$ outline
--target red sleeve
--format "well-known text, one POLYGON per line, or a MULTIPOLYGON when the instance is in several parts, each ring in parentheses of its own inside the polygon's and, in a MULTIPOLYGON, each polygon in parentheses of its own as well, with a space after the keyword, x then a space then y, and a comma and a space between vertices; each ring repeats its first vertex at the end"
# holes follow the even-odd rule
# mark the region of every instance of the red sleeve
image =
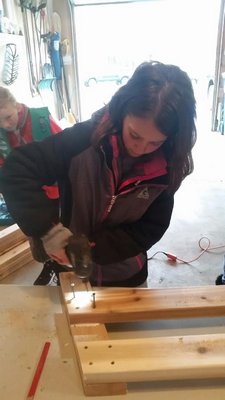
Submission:
POLYGON ((62 128, 60 127, 59 126, 54 120, 50 114, 49 116, 50 126, 51 132, 52 134, 56 134, 62 131, 62 128))
MULTIPOLYGON (((45 192, 48 198, 51 199, 58 199, 59 197, 59 191, 57 186, 56 185, 50 186, 43 185, 42 188, 45 192)), ((54 120, 51 115, 49 115, 50 127, 50 129, 52 134, 56 134, 62 131, 62 129, 57 124, 54 120)))

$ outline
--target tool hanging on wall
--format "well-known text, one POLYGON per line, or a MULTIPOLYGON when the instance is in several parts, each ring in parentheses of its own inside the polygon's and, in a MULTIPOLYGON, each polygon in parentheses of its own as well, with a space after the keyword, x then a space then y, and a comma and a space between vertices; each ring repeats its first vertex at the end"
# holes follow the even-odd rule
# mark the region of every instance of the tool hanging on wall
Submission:
POLYGON ((61 19, 58 13, 54 12, 52 18, 52 32, 50 36, 49 49, 50 56, 55 78, 56 78, 55 85, 57 97, 57 103, 59 111, 62 119, 64 116, 69 124, 74 124, 76 121, 71 109, 71 104, 69 95, 68 84, 65 69, 63 58, 62 49, 64 43, 66 39, 61 43, 61 19))
POLYGON ((29 73, 31 93, 34 95, 39 94, 41 97, 41 90, 49 90, 53 91, 55 79, 48 49, 48 44, 50 33, 46 9, 47 1, 35 0, 37 1, 30 1, 20 0, 20 5, 22 12, 25 30, 24 34, 26 42, 28 61, 29 59, 29 73))
POLYGON ((48 24, 47 13, 45 9, 47 2, 39 1, 32 2, 24 1, 20 1, 23 17, 25 24, 25 37, 27 45, 29 64, 29 73, 31 91, 33 95, 38 94, 42 96, 42 91, 51 90, 55 97, 54 106, 56 106, 56 113, 59 120, 66 119, 69 124, 74 124, 76 121, 71 109, 67 80, 63 60, 60 49, 61 43, 61 19, 58 13, 54 12, 51 17, 52 25, 50 30, 48 24))
POLYGON ((50 56, 54 71, 54 75, 56 79, 57 80, 61 80, 62 78, 61 57, 60 56, 60 43, 61 37, 59 32, 53 32, 50 36, 49 50, 50 56))
POLYGON ((62 84, 62 70, 60 54, 59 50, 60 46, 60 41, 61 37, 59 32, 54 32, 50 34, 49 47, 49 52, 55 80, 54 82, 55 92, 56 90, 57 106, 59 119, 62 119, 65 115, 65 107, 63 95, 62 84))
POLYGON ((9 85, 13 84, 17 78, 18 77, 19 69, 19 53, 18 55, 16 44, 12 43, 8 43, 7 45, 6 43, 5 58, 3 68, 2 76, 2 80, 4 84, 9 85))
POLYGON ((47 4, 47 0, 43 1, 39 1, 35 0, 31 1, 32 0, 20 0, 20 5, 22 12, 26 9, 30 10, 32 12, 36 12, 43 8, 45 8, 47 4))
POLYGON ((45 10, 40 10, 40 27, 39 31, 37 30, 38 35, 39 35, 38 39, 40 42, 39 50, 40 52, 40 72, 41 78, 38 83, 38 87, 40 91, 43 90, 50 89, 52 92, 54 88, 54 83, 55 79, 53 67, 51 61, 50 53, 49 49, 49 45, 51 34, 49 30, 47 19, 47 15, 45 10))
POLYGON ((66 96, 67 109, 66 110, 66 118, 69 123, 74 124, 76 123, 76 120, 72 112, 70 99, 68 85, 66 73, 65 68, 62 51, 63 45, 63 41, 60 45, 60 53, 62 69, 62 74, 64 85, 66 96))
POLYGON ((34 44, 33 18, 36 18, 37 11, 39 14, 39 9, 41 9, 47 4, 43 3, 38 6, 38 9, 33 3, 35 2, 31 2, 20 0, 20 6, 21 8, 24 27, 24 34, 26 45, 28 64, 29 77, 30 89, 32 96, 39 94, 38 83, 39 78, 37 72, 37 56, 34 44))
POLYGON ((56 74, 57 80, 56 79, 57 92, 58 98, 61 103, 63 108, 64 116, 69 124, 74 124, 76 121, 71 109, 71 104, 69 95, 68 84, 63 57, 63 49, 65 45, 68 40, 67 39, 61 40, 61 27, 62 27, 60 15, 56 12, 53 12, 52 19, 52 39, 56 40, 57 36, 59 38, 59 42, 56 44, 59 44, 59 52, 55 56, 55 58, 53 53, 52 63, 55 67, 57 72, 60 65, 60 73, 56 74))

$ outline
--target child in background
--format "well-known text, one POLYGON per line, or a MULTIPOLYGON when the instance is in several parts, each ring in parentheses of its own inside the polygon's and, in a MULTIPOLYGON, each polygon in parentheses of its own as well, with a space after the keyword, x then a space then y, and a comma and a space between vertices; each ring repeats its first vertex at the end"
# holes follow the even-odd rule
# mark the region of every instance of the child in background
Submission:
MULTIPOLYGON (((47 107, 35 108, 28 107, 24 104, 17 102, 12 93, 6 88, 0 86, 0 168, 1 168, 6 158, 13 149, 34 141, 39 141, 53 134, 59 133, 61 129, 51 116, 47 107)), ((0 194, 0 225, 10 225, 14 223, 13 219, 8 211, 2 194, 0 194)), ((55 275, 55 267, 62 269, 56 262, 49 260, 45 265, 45 269, 47 269, 50 284, 53 283, 57 279, 55 275)), ((44 184, 43 188, 48 197, 57 199, 59 197, 57 185, 48 186, 44 184)), ((43 279, 39 279, 36 284, 41 281, 42 284, 43 279)))

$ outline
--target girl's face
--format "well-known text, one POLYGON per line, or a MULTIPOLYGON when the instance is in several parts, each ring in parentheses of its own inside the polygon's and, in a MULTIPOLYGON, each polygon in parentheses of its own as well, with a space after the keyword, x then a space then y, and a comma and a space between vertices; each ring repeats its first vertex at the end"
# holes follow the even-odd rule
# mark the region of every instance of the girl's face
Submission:
POLYGON ((12 131, 16 130, 18 123, 19 115, 18 117, 19 108, 19 104, 14 104, 9 102, 7 103, 6 103, 4 107, 0 109, 0 128, 2 128, 6 130, 7 131, 12 131))
POLYGON ((153 152, 156 150, 166 141, 167 137, 158 130, 151 118, 142 118, 129 115, 125 117, 123 122, 122 137, 124 145, 128 154, 132 157, 139 157, 153 152))

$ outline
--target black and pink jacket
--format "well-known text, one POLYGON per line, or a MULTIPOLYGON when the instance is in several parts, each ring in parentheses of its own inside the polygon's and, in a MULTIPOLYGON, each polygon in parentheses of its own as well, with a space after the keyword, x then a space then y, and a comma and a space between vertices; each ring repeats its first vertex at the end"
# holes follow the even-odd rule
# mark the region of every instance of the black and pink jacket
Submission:
POLYGON ((91 281, 93 284, 109 286, 136 286, 142 283, 147 277, 146 251, 159 240, 168 228, 173 207, 173 195, 167 193, 168 175, 166 162, 161 149, 139 159, 126 159, 123 155, 123 149, 119 133, 104 137, 96 149, 91 143, 95 124, 94 118, 88 121, 77 124, 58 135, 48 138, 41 142, 32 143, 19 148, 12 152, 7 159, 1 173, 0 187, 7 202, 10 213, 26 235, 36 238, 43 236, 54 224, 60 221, 74 232, 86 234, 90 240, 95 243, 93 250, 93 258, 95 266, 91 281), (42 190, 43 185, 50 185, 57 180, 61 196, 59 200, 49 199, 42 190))

